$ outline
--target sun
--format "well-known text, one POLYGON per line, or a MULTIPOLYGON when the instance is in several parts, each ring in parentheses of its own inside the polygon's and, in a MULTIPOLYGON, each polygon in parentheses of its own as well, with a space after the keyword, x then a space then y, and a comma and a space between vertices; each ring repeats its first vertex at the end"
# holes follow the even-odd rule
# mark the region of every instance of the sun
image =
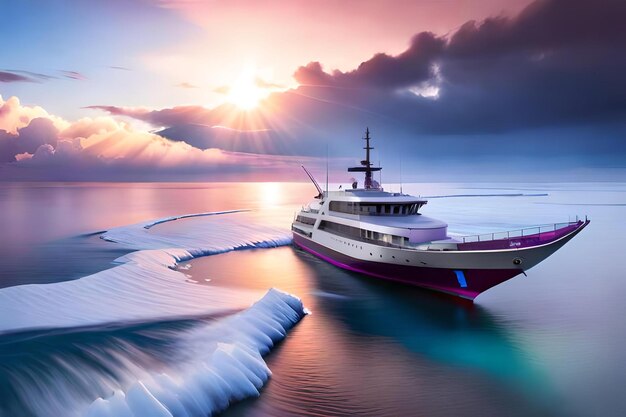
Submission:
POLYGON ((242 72, 229 88, 226 100, 230 103, 244 110, 249 110, 257 107, 259 103, 267 94, 266 90, 258 86, 258 77, 256 76, 254 71, 247 70, 242 72))

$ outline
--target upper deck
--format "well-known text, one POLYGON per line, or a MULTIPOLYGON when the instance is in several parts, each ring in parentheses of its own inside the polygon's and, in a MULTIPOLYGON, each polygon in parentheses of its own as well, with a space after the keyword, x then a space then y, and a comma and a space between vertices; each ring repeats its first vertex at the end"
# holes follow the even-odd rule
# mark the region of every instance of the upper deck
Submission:
POLYGON ((381 189, 348 189, 344 190, 323 192, 323 200, 357 202, 380 203, 398 203, 402 204, 417 203, 426 204, 427 200, 422 198, 400 193, 387 192, 381 189))

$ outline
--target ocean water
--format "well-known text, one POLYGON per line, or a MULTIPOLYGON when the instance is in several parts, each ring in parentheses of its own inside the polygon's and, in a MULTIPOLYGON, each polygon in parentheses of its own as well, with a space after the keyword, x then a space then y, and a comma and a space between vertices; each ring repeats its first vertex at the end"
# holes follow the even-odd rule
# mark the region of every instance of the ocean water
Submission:
MULTIPOLYGON (((381 282, 343 271, 289 246, 234 251, 182 261, 177 268, 186 275, 184 284, 213 295, 212 289, 241 291, 242 300, 273 287, 298 295, 311 312, 264 358, 273 375, 258 397, 240 401, 223 412, 227 416, 361 415, 366 416, 467 415, 617 416, 626 414, 626 400, 621 393, 626 385, 626 313, 622 239, 626 231, 626 183, 443 184, 404 184, 403 192, 431 197, 422 213, 448 222, 451 232, 463 235, 506 230, 588 216, 593 223, 567 245, 539 266, 479 296, 474 305, 428 291, 381 282)), ((260 224, 288 230, 294 211, 315 195, 310 183, 210 184, 92 184, 0 183, 0 254, 0 288, 74 280, 115 266, 114 260, 134 249, 100 239, 101 231, 158 218, 210 211, 251 209, 246 218, 253 230, 260 224)), ((203 351, 205 339, 190 336, 221 321, 226 312, 125 321, 122 309, 115 323, 75 327, 67 326, 0 334, 0 416, 80 415, 93 400, 109 395, 114 387, 129 388, 135 380, 175 368, 181 381, 196 381, 175 365, 203 351)), ((178 220, 153 226, 159 234, 181 238, 181 230, 196 230, 207 221, 200 217, 178 220)), ((152 288, 149 280, 140 282, 149 292, 152 288)), ((116 292, 116 281, 108 290, 116 292)))

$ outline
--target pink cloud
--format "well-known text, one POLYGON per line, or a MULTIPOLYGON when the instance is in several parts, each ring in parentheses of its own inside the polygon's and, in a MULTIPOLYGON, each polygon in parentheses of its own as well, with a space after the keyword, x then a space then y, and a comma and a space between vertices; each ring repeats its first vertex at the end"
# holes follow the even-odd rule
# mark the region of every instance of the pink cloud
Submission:
POLYGON ((3 160, 12 162, 0 163, 4 179, 73 180, 175 180, 199 178, 236 179, 241 175, 254 174, 256 179, 271 178, 280 179, 286 170, 297 170, 302 158, 224 151, 216 148, 200 149, 180 141, 172 141, 156 134, 134 129, 129 125, 109 117, 84 118, 74 122, 69 122, 50 115, 42 109, 22 106, 17 98, 13 97, 3 103, 4 117, 0 118, 0 131, 13 131, 0 135, 0 150, 12 156, 3 160))
POLYGON ((15 155, 15 159, 18 161, 21 161, 29 159, 33 157, 33 154, 26 152, 22 153, 20 153, 15 155))
POLYGON ((57 117, 51 115, 41 107, 37 106, 26 106, 22 105, 17 97, 11 97, 5 101, 0 94, 0 129, 13 134, 17 133, 17 130, 30 124, 33 119, 40 117, 44 117, 50 119, 57 128, 63 128, 69 125, 68 123, 57 117))

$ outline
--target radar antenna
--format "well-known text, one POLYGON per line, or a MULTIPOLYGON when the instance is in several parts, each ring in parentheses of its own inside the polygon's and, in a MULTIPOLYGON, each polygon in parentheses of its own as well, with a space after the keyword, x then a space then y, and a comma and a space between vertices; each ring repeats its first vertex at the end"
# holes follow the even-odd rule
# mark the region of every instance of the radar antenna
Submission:
POLYGON ((360 162, 362 166, 348 168, 348 172, 365 172, 365 176, 364 189, 370 189, 374 188, 372 184, 372 173, 378 171, 382 169, 381 167, 373 167, 370 161, 370 151, 374 149, 374 148, 370 146, 370 135, 369 128, 366 128, 365 137, 363 138, 366 142, 366 147, 362 148, 366 150, 366 158, 360 162))

